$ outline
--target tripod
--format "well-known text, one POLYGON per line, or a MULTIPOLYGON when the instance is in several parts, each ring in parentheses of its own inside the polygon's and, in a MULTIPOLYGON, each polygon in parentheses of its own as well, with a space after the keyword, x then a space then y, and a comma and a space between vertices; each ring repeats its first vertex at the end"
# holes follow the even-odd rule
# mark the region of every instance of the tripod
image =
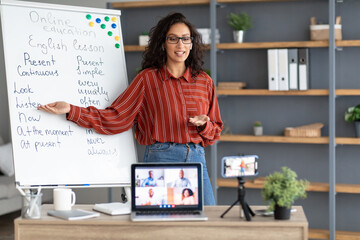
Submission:
POLYGON ((222 219, 224 217, 226 213, 230 211, 232 207, 238 203, 240 203, 240 205, 245 215, 247 221, 251 221, 251 217, 250 214, 253 216, 255 216, 255 214, 251 209, 245 200, 245 187, 244 185, 245 181, 242 177, 238 177, 238 198, 221 216, 222 219))

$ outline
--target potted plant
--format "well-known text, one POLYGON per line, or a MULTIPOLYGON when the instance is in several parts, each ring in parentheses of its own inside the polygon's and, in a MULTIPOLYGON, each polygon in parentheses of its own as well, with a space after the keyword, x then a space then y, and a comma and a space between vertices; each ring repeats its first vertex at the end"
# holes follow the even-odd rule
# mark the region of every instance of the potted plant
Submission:
POLYGON ((211 76, 211 72, 210 69, 204 69, 204 72, 208 74, 210 76, 211 76))
POLYGON ((244 32, 251 28, 252 28, 252 21, 251 17, 244 12, 240 13, 242 14, 231 13, 227 16, 228 18, 228 24, 235 30, 233 31, 234 37, 234 41, 240 43, 242 43, 244 38, 244 32))
POLYGON ((262 125, 260 121, 256 121, 254 122, 253 131, 254 129, 254 134, 255 136, 259 136, 263 135, 263 129, 262 125))
POLYGON ((345 113, 345 121, 352 123, 354 122, 355 123, 356 137, 360 138, 360 103, 359 105, 351 107, 348 108, 345 113))
POLYGON ((274 215, 275 219, 290 219, 290 214, 291 206, 297 198, 306 198, 306 189, 309 184, 306 180, 297 180, 297 174, 288 167, 282 167, 282 172, 275 172, 269 175, 266 179, 262 192, 262 196, 265 201, 269 201, 269 211, 274 211, 274 215))
POLYGON ((142 46, 147 46, 149 41, 149 36, 148 32, 142 32, 141 36, 140 34, 139 37, 139 45, 142 46))

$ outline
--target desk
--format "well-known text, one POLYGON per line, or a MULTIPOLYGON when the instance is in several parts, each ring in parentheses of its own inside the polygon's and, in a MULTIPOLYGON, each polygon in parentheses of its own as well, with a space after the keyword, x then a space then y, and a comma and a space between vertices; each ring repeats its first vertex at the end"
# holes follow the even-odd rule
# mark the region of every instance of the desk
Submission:
MULTIPOLYGON (((135 239, 182 239, 186 240, 193 239, 204 239, 208 240, 213 239, 219 240, 220 239, 245 239, 249 240, 268 239, 284 240, 299 239, 304 240, 308 238, 308 222, 301 206, 295 206, 298 212, 292 213, 291 220, 275 220, 271 217, 254 216, 250 222, 239 219, 239 206, 235 206, 223 219, 219 217, 229 206, 208 206, 204 208, 209 221, 199 222, 131 222, 129 215, 111 216, 103 214, 99 217, 85 220, 69 221, 56 218, 47 215, 47 211, 52 209, 54 205, 42 205, 42 219, 36 220, 18 218, 14 221, 15 227, 15 240, 50 240, 63 239, 67 240, 78 239, 124 239, 128 240, 135 239)), ((76 205, 75 208, 91 210, 92 205, 76 205)), ((259 206, 252 206, 253 211, 263 207, 259 206)))

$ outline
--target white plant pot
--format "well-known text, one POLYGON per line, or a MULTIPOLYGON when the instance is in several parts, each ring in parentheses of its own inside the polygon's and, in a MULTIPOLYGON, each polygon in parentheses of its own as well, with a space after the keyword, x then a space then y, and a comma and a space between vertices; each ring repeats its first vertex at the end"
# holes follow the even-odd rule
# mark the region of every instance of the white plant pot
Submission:
POLYGON ((140 35, 139 38, 139 45, 142 46, 147 46, 149 41, 149 36, 147 35, 140 35))
POLYGON ((262 136, 263 134, 263 127, 261 126, 256 126, 258 127, 254 127, 254 135, 257 136, 262 136))
POLYGON ((244 35, 245 32, 242 30, 238 30, 240 31, 233 31, 234 41, 234 42, 239 43, 243 43, 244 35))
POLYGON ((359 138, 360 138, 360 121, 355 121, 355 125, 356 137, 359 138))

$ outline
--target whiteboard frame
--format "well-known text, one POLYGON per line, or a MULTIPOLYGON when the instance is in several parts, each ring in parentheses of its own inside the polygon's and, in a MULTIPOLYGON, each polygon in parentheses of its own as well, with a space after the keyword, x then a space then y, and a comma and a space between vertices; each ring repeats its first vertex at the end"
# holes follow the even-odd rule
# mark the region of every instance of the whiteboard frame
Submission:
POLYGON ((117 15, 121 16, 121 11, 119 10, 108 9, 96 8, 92 8, 77 6, 73 6, 57 4, 42 3, 32 2, 23 1, 9 0, 0 0, 0 5, 14 6, 25 7, 32 7, 44 9, 59 10, 63 10, 80 12, 89 13, 97 13, 110 14, 117 15), (83 9, 86 8, 86 10, 83 9))
MULTIPOLYGON (((46 9, 53 10, 58 10, 78 12, 85 13, 96 13, 114 15, 121 16, 121 11, 119 10, 108 9, 98 8, 91 8, 80 6, 75 6, 55 4, 45 3, 29 2, 25 1, 9 0, 0 0, 0 17, 3 23, 3 18, 2 14, 1 14, 3 10, 2 6, 6 6, 25 7, 46 9)), ((17 180, 15 183, 17 189, 21 192, 23 192, 22 189, 51 189, 59 187, 72 188, 85 188, 124 187, 131 187, 131 178, 130 181, 125 183, 101 184, 70 184, 40 185, 21 185, 17 180)), ((135 151, 135 159, 138 160, 137 148, 134 137, 132 138, 133 143, 135 151)), ((4 49, 5 75, 6 86, 7 85, 6 64, 6 54, 4 49)), ((128 76, 126 66, 126 64, 124 69, 127 83, 128 87, 128 76)), ((125 61, 125 55, 124 51, 121 51, 122 56, 125 61)), ((134 136, 134 132, 133 127, 131 130, 132 136, 134 136)), ((123 38, 121 37, 121 45, 124 46, 123 42, 123 38)), ((3 46, 7 45, 6 44, 3 38, 3 46)), ((10 125, 12 124, 10 120, 10 125)), ((14 163, 14 157, 13 160, 14 163)))

